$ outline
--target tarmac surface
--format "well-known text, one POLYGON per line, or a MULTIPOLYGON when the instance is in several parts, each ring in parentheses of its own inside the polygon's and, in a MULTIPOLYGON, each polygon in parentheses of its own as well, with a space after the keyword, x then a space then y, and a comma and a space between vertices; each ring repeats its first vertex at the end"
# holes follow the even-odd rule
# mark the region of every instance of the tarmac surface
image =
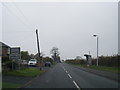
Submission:
MULTIPOLYGON (((72 66, 76 68, 78 68, 84 71, 88 72, 101 76, 111 79, 116 81, 120 81, 120 72, 119 74, 117 73, 105 71, 98 70, 87 68, 77 66, 71 65, 72 66)), ((69 63, 68 65, 70 65, 69 63)))
MULTIPOLYGON (((118 88, 119 83, 118 80, 118 74, 109 72, 101 71, 85 68, 80 67, 71 65, 64 63, 59 63, 51 67, 44 67, 43 70, 47 70, 47 72, 40 76, 34 78, 28 77, 20 77, 6 76, 2 76, 2 81, 11 82, 21 84, 23 84, 23 87, 20 88, 72 88, 81 90, 83 88, 113 88, 118 88)), ((32 68, 31 66, 30 68, 32 68)))

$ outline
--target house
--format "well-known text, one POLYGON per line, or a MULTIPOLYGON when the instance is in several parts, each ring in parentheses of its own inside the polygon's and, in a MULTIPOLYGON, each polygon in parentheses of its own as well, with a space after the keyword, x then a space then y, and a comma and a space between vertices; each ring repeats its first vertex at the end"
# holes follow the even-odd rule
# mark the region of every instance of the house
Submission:
POLYGON ((0 57, 8 57, 9 55, 10 50, 10 46, 9 46, 2 42, 0 42, 0 57))

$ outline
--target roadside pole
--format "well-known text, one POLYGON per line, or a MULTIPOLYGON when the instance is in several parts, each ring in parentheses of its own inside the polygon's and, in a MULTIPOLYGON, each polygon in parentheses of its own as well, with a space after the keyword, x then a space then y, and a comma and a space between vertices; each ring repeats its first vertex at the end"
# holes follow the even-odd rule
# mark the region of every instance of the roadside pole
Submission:
POLYGON ((38 30, 36 29, 37 42, 38 49, 38 53, 39 63, 39 69, 42 70, 42 68, 41 63, 42 65, 40 57, 40 52, 39 41, 38 34, 38 30))

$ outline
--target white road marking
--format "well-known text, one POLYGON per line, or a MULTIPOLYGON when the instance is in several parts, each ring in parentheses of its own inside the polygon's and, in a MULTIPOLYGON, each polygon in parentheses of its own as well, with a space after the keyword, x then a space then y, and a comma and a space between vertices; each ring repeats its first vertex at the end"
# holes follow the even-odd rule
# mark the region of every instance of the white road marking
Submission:
POLYGON ((78 90, 82 90, 80 88, 74 80, 73 82, 78 89, 78 90))
MULTIPOLYGON (((63 65, 62 67, 64 70, 68 75, 71 80, 72 78, 71 76, 66 69, 65 69, 63 65)), ((78 90, 82 90, 81 89, 75 81, 73 79, 73 82, 77 88, 78 90)))
POLYGON ((64 72, 69 73, 67 71, 64 72))
POLYGON ((67 75, 71 78, 72 78, 70 75, 70 74, 67 75))
POLYGON ((63 71, 66 71, 64 67, 61 67, 65 70, 63 71))
POLYGON ((63 70, 66 71, 66 69, 63 70))

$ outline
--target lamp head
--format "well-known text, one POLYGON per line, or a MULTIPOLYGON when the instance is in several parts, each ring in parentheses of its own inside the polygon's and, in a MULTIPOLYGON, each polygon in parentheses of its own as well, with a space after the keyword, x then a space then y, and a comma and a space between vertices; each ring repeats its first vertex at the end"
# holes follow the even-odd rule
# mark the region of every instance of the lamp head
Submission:
POLYGON ((98 35, 93 35, 95 37, 98 35))

